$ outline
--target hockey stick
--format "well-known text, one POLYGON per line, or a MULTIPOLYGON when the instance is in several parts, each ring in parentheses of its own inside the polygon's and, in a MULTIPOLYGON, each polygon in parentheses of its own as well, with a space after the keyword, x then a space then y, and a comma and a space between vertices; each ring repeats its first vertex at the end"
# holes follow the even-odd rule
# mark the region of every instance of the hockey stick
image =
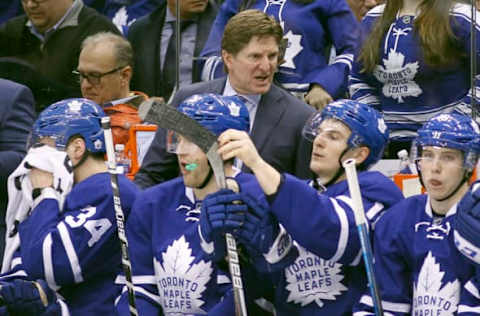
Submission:
POLYGON ((472 120, 476 121, 478 114, 476 107, 477 107, 476 79, 477 75, 477 54, 476 31, 476 13, 477 9, 476 0, 471 0, 471 13, 470 42, 471 46, 470 57, 470 80, 471 98, 472 120))
MULTIPOLYGON (((212 168, 216 181, 217 185, 220 189, 227 188, 224 170, 223 161, 217 152, 218 147, 216 135, 202 126, 196 121, 172 107, 156 101, 153 100, 142 103, 139 109, 139 115, 143 121, 151 122, 163 128, 172 130, 182 135, 194 143, 205 152, 212 168)), ((247 312, 239 262, 239 258, 235 239, 230 233, 225 234, 227 248, 229 269, 231 274, 234 291, 235 309, 236 316, 246 316, 247 312)))
POLYGON ((112 133, 110 123, 110 117, 106 116, 101 119, 101 123, 104 133, 108 164, 108 168, 111 178, 111 184, 113 192, 114 207, 117 227, 118 231, 118 237, 120 241, 122 260, 122 267, 125 274, 126 284, 128 292, 128 299, 130 314, 133 316, 138 316, 138 312, 136 308, 134 287, 132 280, 131 264, 128 253, 128 244, 125 232, 125 220, 123 211, 121 205, 120 194, 116 169, 116 163, 115 158, 112 133))
POLYGON ((369 285, 370 292, 372 297, 376 316, 383 316, 383 309, 381 304, 381 300, 373 268, 373 258, 366 219, 356 170, 356 163, 355 159, 347 159, 343 164, 351 197, 353 201, 353 208, 355 220, 357 227, 361 244, 362 251, 369 285))

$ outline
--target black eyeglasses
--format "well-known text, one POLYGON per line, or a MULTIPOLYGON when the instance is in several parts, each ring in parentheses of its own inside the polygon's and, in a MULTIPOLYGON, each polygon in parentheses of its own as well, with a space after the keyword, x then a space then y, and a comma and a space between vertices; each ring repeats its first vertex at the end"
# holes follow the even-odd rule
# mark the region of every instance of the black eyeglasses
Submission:
POLYGON ((101 78, 107 75, 112 74, 126 67, 127 66, 122 66, 114 69, 110 71, 103 73, 95 73, 97 72, 89 73, 84 73, 77 70, 72 71, 72 73, 78 76, 78 79, 80 83, 85 79, 87 79, 89 83, 93 85, 97 85, 100 84, 101 78))

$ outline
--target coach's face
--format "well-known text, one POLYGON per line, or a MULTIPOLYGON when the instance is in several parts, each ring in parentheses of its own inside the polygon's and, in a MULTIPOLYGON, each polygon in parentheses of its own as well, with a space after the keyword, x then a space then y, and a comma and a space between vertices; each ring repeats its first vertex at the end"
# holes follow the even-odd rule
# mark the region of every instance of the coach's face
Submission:
POLYGON ((234 55, 222 49, 222 57, 228 72, 230 82, 235 91, 240 94, 264 94, 269 91, 278 65, 279 49, 277 42, 273 36, 260 37, 254 36, 246 46, 235 55, 234 55))

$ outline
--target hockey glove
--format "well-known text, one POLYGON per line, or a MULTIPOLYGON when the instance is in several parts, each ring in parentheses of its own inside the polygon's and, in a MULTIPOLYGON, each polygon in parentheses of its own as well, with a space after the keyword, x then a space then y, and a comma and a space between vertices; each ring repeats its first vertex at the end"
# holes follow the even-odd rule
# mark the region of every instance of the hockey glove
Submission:
POLYGON ((270 271, 282 268, 290 263, 294 260, 298 253, 296 249, 292 249, 293 242, 290 236, 278 222, 269 210, 269 206, 265 199, 257 200, 246 194, 241 194, 242 202, 248 205, 248 211, 245 216, 245 223, 234 234, 246 249, 252 260, 259 271, 270 271))
POLYGON ((202 249, 209 255, 210 259, 216 262, 223 259, 226 253, 225 232, 233 232, 243 224, 248 207, 238 202, 241 199, 239 194, 227 189, 223 189, 207 196, 202 202, 199 226, 199 231, 202 249))
POLYGON ((0 296, 10 315, 34 315, 51 314, 46 310, 51 311, 53 306, 57 304, 55 292, 49 288, 45 281, 39 280, 36 282, 19 279, 7 282, 0 282, 0 296))
POLYGON ((473 184, 468 192, 464 196, 458 205, 454 225, 454 237, 457 248, 467 257, 480 265, 480 181, 478 181, 473 184))

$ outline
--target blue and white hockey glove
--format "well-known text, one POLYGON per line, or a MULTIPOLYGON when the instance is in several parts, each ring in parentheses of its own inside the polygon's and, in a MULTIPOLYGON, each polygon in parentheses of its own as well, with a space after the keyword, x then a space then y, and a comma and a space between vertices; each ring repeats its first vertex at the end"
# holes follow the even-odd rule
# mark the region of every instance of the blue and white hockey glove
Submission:
POLYGON ((459 251, 463 253, 465 256, 480 265, 480 181, 478 181, 473 184, 468 192, 464 196, 458 205, 454 225, 454 237, 455 243, 459 251))
POLYGON ((226 252, 225 233, 235 231, 243 224, 248 208, 245 204, 239 203, 240 199, 240 195, 228 189, 223 189, 211 194, 210 194, 203 200, 201 208, 199 227, 199 233, 201 241, 201 247, 209 256, 211 260, 215 262, 224 259, 226 252))
POLYGON ((0 296, 8 311, 8 315, 55 315, 60 314, 61 307, 57 304, 55 292, 49 288, 45 281, 41 280, 35 282, 19 279, 7 282, 0 282, 0 296))
POLYGON ((293 241, 290 235, 286 231, 278 222, 269 210, 269 206, 266 200, 257 200, 246 194, 242 194, 241 197, 242 202, 249 206, 246 214, 244 224, 233 234, 246 249, 258 271, 272 271, 284 267, 295 260, 298 254, 297 250, 293 246, 293 241))

